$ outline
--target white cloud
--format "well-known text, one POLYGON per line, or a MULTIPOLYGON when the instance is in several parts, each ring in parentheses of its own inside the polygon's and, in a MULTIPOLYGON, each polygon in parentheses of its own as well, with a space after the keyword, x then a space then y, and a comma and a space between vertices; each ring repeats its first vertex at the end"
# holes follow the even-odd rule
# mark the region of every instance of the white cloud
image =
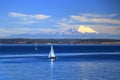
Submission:
POLYGON ((90 17, 96 17, 107 18, 114 17, 118 16, 118 15, 114 13, 115 14, 106 14, 108 15, 102 14, 103 15, 99 14, 82 14, 79 16, 90 17))
POLYGON ((104 14, 103 16, 101 15, 87 14, 83 14, 85 15, 73 15, 69 17, 74 21, 75 19, 75 21, 84 22, 98 23, 114 24, 120 24, 120 20, 118 19, 114 19, 112 18, 118 15, 116 14, 112 14, 105 16, 104 14))
POLYGON ((104 25, 87 25, 85 26, 89 26, 94 29, 98 31, 99 33, 104 34, 116 34, 114 35, 119 34, 120 34, 120 26, 119 25, 117 26, 104 25))
POLYGON ((4 28, 0 28, 0 37, 6 37, 11 35, 10 31, 8 30, 10 29, 4 28))
MULTIPOLYGON (((39 34, 37 33, 42 34, 48 34, 56 32, 56 29, 46 28, 8 28, 10 29, 6 28, 0 28, 0 34, 1 32, 0 37, 11 36, 9 35, 20 34, 39 34)), ((19 37, 19 36, 18 35, 18 37, 19 37)))
POLYGON ((33 18, 42 20, 50 18, 50 16, 45 15, 41 14, 37 14, 37 15, 32 16, 33 18))
POLYGON ((12 17, 20 20, 21 21, 17 23, 26 24, 31 24, 36 23, 40 20, 45 20, 51 17, 51 16, 46 15, 42 14, 36 14, 32 15, 30 14, 26 14, 14 12, 10 12, 9 15, 12 17))
POLYGON ((58 22, 59 28, 60 29, 58 29, 60 34, 69 34, 67 35, 71 34, 74 34, 75 31, 76 33, 79 25, 74 25, 62 22, 60 22, 59 24, 58 22), (69 31, 70 30, 72 31, 69 31))
POLYGON ((99 33, 97 31, 88 26, 81 25, 78 29, 78 32, 83 33, 99 33))
POLYGON ((33 15, 20 13, 14 12, 10 12, 9 15, 13 17, 20 18, 29 19, 27 18, 31 19, 35 19, 42 20, 50 18, 50 16, 42 14, 37 14, 33 15))

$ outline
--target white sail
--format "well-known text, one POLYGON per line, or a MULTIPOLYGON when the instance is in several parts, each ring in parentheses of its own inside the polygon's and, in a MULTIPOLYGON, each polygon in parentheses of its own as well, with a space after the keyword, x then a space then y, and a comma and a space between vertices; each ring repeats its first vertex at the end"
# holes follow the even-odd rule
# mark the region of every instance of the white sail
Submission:
POLYGON ((52 44, 51 46, 51 50, 50 48, 49 56, 47 57, 51 58, 55 58, 55 55, 54 50, 52 44))

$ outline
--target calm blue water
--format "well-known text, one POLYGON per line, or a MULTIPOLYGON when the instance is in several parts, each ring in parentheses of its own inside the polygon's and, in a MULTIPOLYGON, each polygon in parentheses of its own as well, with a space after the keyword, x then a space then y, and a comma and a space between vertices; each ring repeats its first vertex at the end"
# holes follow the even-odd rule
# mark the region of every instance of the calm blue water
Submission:
POLYGON ((35 45, 0 45, 0 80, 120 80, 120 45, 53 45, 55 52, 55 53, 57 56, 57 60, 51 62, 48 58, 48 54, 50 49, 50 45, 37 45, 38 50, 35 50, 35 45))

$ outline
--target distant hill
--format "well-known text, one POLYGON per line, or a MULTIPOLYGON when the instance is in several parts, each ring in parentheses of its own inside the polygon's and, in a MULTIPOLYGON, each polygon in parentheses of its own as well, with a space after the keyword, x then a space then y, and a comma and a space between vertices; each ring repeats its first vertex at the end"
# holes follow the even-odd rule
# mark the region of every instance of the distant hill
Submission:
POLYGON ((39 44, 120 44, 120 39, 31 39, 17 38, 12 38, 8 39, 0 39, 0 44, 36 44, 34 43, 39 44))

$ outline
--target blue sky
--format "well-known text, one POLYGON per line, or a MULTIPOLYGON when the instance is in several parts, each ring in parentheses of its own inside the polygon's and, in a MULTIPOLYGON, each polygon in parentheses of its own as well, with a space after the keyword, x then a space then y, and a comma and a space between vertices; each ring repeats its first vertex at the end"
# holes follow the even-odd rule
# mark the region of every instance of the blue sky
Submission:
POLYGON ((47 38, 113 38, 120 39, 120 9, 119 11, 120 4, 120 0, 11 0, 0 0, 0 38, 47 38))

